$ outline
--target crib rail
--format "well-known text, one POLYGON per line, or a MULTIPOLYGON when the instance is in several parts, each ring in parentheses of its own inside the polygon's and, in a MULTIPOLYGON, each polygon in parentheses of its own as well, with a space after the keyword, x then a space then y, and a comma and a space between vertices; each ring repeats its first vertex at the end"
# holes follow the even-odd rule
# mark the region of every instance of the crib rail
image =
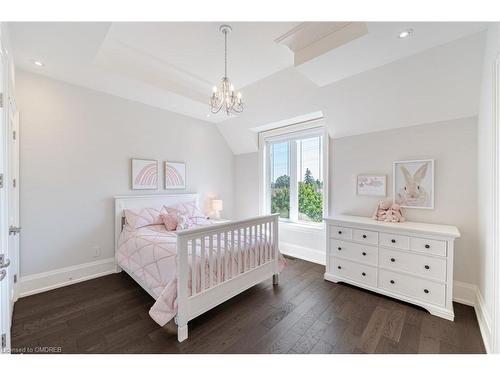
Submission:
POLYGON ((277 241, 278 231, 278 214, 274 214, 255 218, 181 231, 177 232, 178 283, 188 288, 188 298, 213 287, 269 262, 277 261, 278 251, 277 241))
MULTIPOLYGON (((179 337, 184 337, 183 329, 188 320, 199 314, 200 311, 209 309, 202 306, 208 294, 211 300, 224 300, 234 295, 234 287, 244 290, 244 286, 264 275, 278 273, 278 221, 279 213, 248 219, 186 230, 177 232, 177 290, 179 337)), ((185 334, 187 338, 187 325, 185 334)))

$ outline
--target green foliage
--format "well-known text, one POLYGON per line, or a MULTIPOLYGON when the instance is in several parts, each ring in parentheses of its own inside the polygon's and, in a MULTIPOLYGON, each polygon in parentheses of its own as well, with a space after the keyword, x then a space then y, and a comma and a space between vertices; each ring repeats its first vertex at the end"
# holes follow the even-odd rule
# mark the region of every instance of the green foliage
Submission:
POLYGON ((290 178, 288 175, 284 175, 279 177, 278 177, 275 182, 273 187, 276 188, 289 188, 290 184, 290 178))
POLYGON ((271 203, 271 213, 279 213, 281 218, 289 218, 290 203, 289 188, 289 176, 280 176, 277 179, 272 192, 271 203), (288 178, 288 184, 280 184, 278 187, 278 181, 280 178, 282 183, 285 179, 281 177, 283 177, 288 178))
POLYGON ((318 188, 315 180, 313 183, 299 182, 299 194, 298 192, 299 213, 306 214, 310 221, 318 222, 322 221, 323 214, 322 210, 323 204, 323 197, 321 192, 318 188))
MULTIPOLYGON (((301 220, 320 222, 322 221, 323 213, 322 209, 323 205, 322 182, 314 179, 310 170, 306 169, 303 183, 299 181, 298 191, 299 215, 301 220)), ((289 191, 290 183, 290 176, 284 175, 277 178, 272 187, 271 207, 272 213, 280 213, 280 217, 285 218, 289 218, 290 204, 290 195, 289 191)))
POLYGON ((306 169, 304 179, 304 183, 307 184, 311 185, 315 183, 315 181, 310 170, 307 167, 306 169))

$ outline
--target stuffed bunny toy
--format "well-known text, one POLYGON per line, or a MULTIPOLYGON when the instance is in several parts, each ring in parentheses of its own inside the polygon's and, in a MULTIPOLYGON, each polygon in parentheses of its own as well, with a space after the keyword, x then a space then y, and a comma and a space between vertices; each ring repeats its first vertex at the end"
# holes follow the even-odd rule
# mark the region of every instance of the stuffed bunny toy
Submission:
POLYGON ((403 174, 405 180, 405 184, 403 188, 398 194, 398 201, 404 205, 411 206, 425 206, 428 202, 428 194, 422 185, 422 180, 425 178, 429 164, 425 163, 417 169, 413 176, 411 174, 405 166, 400 167, 403 174))
POLYGON ((391 202, 387 200, 383 200, 379 201, 378 205, 373 215, 372 214, 372 218, 379 221, 383 221, 385 220, 387 215, 387 211, 391 206, 391 202))
POLYGON ((189 224, 188 220, 186 216, 181 214, 177 214, 177 225, 176 230, 182 230, 187 229, 189 228, 189 224))
POLYGON ((392 204, 388 210, 386 211, 386 215, 384 221, 387 222, 403 222, 406 220, 405 219, 402 214, 401 207, 397 204, 392 204))
POLYGON ((393 204, 388 200, 381 200, 378 205, 376 210, 372 216, 372 218, 379 221, 390 222, 404 222, 405 218, 403 217, 401 207, 397 204, 393 204))

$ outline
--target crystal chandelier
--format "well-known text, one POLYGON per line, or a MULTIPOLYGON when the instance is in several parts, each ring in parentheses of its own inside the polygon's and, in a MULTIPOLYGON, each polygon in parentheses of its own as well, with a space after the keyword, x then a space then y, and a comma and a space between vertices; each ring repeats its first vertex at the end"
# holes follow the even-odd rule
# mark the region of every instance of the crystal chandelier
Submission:
POLYGON ((228 25, 221 25, 219 29, 224 35, 225 45, 225 58, 224 62, 225 66, 224 72, 224 76, 221 81, 220 87, 214 86, 212 94, 210 98, 210 109, 211 113, 215 114, 222 110, 228 115, 232 113, 241 113, 244 107, 241 98, 241 92, 235 93, 234 88, 227 76, 227 36, 233 29, 228 25))

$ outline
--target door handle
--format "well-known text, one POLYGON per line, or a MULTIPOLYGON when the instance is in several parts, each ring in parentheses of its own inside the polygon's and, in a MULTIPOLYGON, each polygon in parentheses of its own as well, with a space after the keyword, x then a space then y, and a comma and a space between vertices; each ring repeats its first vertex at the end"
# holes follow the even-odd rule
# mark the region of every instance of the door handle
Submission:
POLYGON ((0 281, 2 281, 5 277, 7 273, 6 270, 0 270, 0 281))
POLYGON ((9 228, 9 235, 14 235, 18 234, 21 230, 21 227, 11 226, 9 228))
POLYGON ((5 257, 4 255, 0 255, 0 269, 9 267, 10 263, 10 259, 7 259, 5 262, 5 257))

